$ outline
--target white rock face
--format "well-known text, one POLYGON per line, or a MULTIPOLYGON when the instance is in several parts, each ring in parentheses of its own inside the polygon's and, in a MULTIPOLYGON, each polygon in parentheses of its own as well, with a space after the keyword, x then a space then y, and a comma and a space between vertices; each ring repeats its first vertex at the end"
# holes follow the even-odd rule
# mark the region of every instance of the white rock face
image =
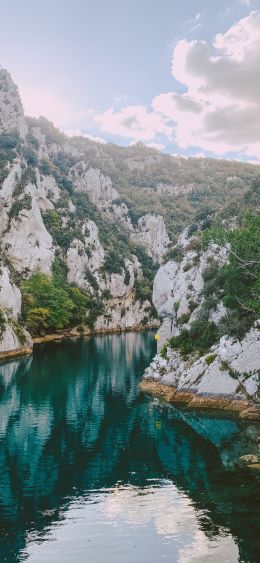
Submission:
POLYGON ((5 179, 0 190, 0 237, 5 232, 8 226, 9 221, 8 212, 12 205, 12 196, 18 182, 20 181, 22 172, 22 166, 21 168, 22 161, 19 159, 17 159, 9 169, 9 173, 5 179))
POLYGON ((84 162, 80 162, 70 169, 70 179, 72 180, 75 191, 86 193, 88 194, 91 200, 99 209, 106 208, 113 200, 118 198, 119 196, 118 192, 113 189, 111 180, 107 175, 107 177, 102 174, 99 169, 89 168, 84 162))
POLYGON ((16 318, 20 315, 21 311, 21 293, 18 287, 10 282, 9 271, 7 267, 0 266, 0 309, 7 309, 11 310, 13 316, 16 318))
POLYGON ((224 336, 216 346, 212 347, 210 354, 201 357, 192 363, 182 359, 179 352, 168 348, 166 361, 158 354, 145 372, 144 379, 150 379, 176 388, 178 392, 189 391, 200 396, 219 396, 249 400, 260 401, 257 392, 259 388, 260 353, 260 331, 256 327, 251 329, 241 341, 224 336))
MULTIPOLYGON (((220 339, 219 343, 212 347, 210 353, 195 360, 191 357, 185 362, 179 352, 168 348, 166 361, 158 354, 145 372, 144 379, 151 379, 165 385, 173 386, 180 392, 189 391, 200 396, 223 396, 258 401, 260 365, 260 332, 257 324, 246 335, 242 341, 225 336, 220 339)), ((208 267, 222 266, 227 262, 229 249, 211 243, 206 251, 201 253, 195 238, 188 238, 188 228, 179 237, 178 245, 183 248, 184 256, 180 262, 170 261, 161 267, 155 276, 153 291, 153 302, 163 322, 159 332, 161 338, 158 344, 158 352, 171 336, 180 334, 182 328, 188 329, 193 321, 198 317, 204 302, 202 292, 204 284, 203 275, 208 267)), ((223 303, 219 302, 215 310, 210 311, 208 319, 216 324, 228 313, 223 303)))
POLYGON ((0 336, 0 353, 5 352, 7 352, 17 350, 21 347, 20 342, 14 331, 14 330, 11 325, 8 324, 5 329, 4 331, 0 336))
POLYGON ((25 137, 28 131, 27 123, 24 116, 23 109, 17 88, 13 82, 9 73, 4 69, 0 69, 0 133, 10 133, 18 131, 21 137, 25 137))
POLYGON ((31 195, 32 201, 32 205, 31 209, 22 209, 17 219, 12 219, 10 229, 4 236, 3 241, 7 254, 11 258, 14 268, 21 273, 28 269, 28 274, 38 270, 43 273, 50 274, 54 253, 52 238, 48 231, 45 228, 35 193, 35 186, 31 184, 26 187, 26 195, 31 195))
POLYGON ((161 263, 163 255, 167 249, 170 241, 165 226, 163 216, 147 214, 139 219, 136 231, 131 235, 131 239, 136 242, 143 245, 146 249, 148 255, 152 258, 155 263, 161 263))
POLYGON ((109 177, 102 174, 99 169, 89 168, 84 162, 80 162, 71 168, 70 173, 70 179, 73 183, 75 191, 86 193, 90 199, 103 215, 112 221, 115 220, 122 224, 125 229, 130 232, 134 231, 133 225, 129 216, 127 206, 123 203, 119 203, 120 196, 118 192, 113 188, 111 179, 109 177))
POLYGON ((23 330, 23 335, 24 337, 23 342, 21 342, 15 331, 15 329, 10 319, 5 316, 5 325, 4 329, 0 333, 0 353, 3 353, 15 351, 20 351, 18 350, 25 347, 28 348, 32 348, 32 341, 30 336, 27 331, 23 330))
POLYGON ((55 180, 52 176, 44 176, 40 174, 38 170, 36 172, 36 184, 37 190, 36 195, 38 204, 40 209, 44 211, 49 210, 54 210, 54 204, 59 200, 60 196, 60 190, 55 180))
POLYGON ((68 269, 68 282, 75 284, 80 287, 86 289, 90 287, 86 277, 86 270, 89 270, 93 274, 99 270, 103 263, 105 254, 103 247, 100 242, 98 234, 98 226, 92 221, 86 221, 82 227, 82 232, 84 239, 84 243, 82 240, 74 239, 71 244, 67 252, 67 258, 66 258, 68 269))
MULTIPOLYGON (((228 250, 212 243, 207 250, 202 254, 195 250, 186 250, 186 252, 181 262, 170 261, 160 267, 154 279, 153 292, 153 302, 158 312, 159 316, 163 319, 168 317, 172 319, 171 328, 171 334, 177 335, 180 331, 178 324, 183 315, 188 315, 189 319, 188 324, 192 322, 197 318, 203 303, 203 298, 201 294, 204 285, 203 274, 207 268, 213 264, 220 267, 228 260, 228 250)), ((226 313, 225 307, 220 303, 217 307, 216 311, 212 311, 210 318, 213 322, 219 322, 226 313)))

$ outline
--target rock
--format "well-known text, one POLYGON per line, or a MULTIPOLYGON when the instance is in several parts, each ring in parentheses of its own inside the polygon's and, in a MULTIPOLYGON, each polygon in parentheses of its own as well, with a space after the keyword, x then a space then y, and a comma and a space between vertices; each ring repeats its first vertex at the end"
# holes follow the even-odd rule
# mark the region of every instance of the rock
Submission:
POLYGON ((39 208, 43 211, 50 210, 54 210, 54 204, 59 200, 60 196, 60 190, 55 180, 52 176, 45 176, 40 174, 38 170, 36 172, 36 179, 37 195, 36 195, 39 208))
POLYGON ((82 226, 82 232, 84 239, 84 243, 82 240, 74 239, 68 249, 66 258, 68 269, 68 282, 78 285, 78 286, 90 290, 91 286, 85 272, 89 271, 93 274, 99 270, 103 264, 105 253, 99 239, 99 233, 97 225, 92 221, 89 220, 84 222, 82 226))
POLYGON ((29 333, 20 327, 19 332, 16 329, 16 324, 10 319, 5 316, 5 326, 0 335, 0 360, 5 358, 23 354, 27 354, 32 352, 32 341, 29 333))
POLYGON ((238 464, 242 466, 247 466, 252 464, 256 464, 260 463, 260 456, 249 454, 248 455, 244 455, 239 458, 238 460, 238 464))
POLYGON ((145 246, 148 255, 152 258, 155 263, 161 263, 164 254, 168 247, 170 240, 167 233, 163 217, 159 215, 154 215, 148 214, 141 217, 138 221, 137 228, 135 232, 131 234, 131 239, 136 242, 145 246))
POLYGON ((0 309, 7 309, 11 310, 13 316, 16 318, 20 315, 21 311, 21 293, 18 287, 10 281, 10 274, 8 268, 1 266, 0 271, 0 309))
MULTIPOLYGON (((212 245, 202 254, 195 250, 187 250, 181 262, 170 261, 160 267, 154 279, 153 294, 153 302, 158 312, 159 316, 163 318, 168 317, 173 318, 172 329, 172 334, 175 335, 180 332, 176 329, 178 322, 184 315, 188 315, 189 324, 195 320, 198 316, 203 303, 202 291, 204 284, 203 274, 213 259, 216 265, 221 266, 227 261, 228 251, 217 245, 212 245)), ((226 315, 226 310, 221 302, 217 307, 216 311, 211 311, 211 321, 218 322, 226 315)), ((188 241, 184 237, 185 242, 181 243, 188 249, 188 241)))
POLYGON ((4 235, 3 240, 8 255, 11 259, 14 267, 19 273, 27 271, 29 274, 38 270, 43 273, 50 274, 51 270, 52 262, 54 258, 54 251, 52 238, 44 224, 35 193, 35 186, 31 184, 27 187, 27 194, 31 196, 32 200, 31 209, 22 209, 16 219, 13 217, 9 231, 4 235))
POLYGON ((28 131, 28 127, 24 115, 23 109, 17 88, 8 72, 4 69, 0 68, 0 133, 13 133, 17 131, 23 139, 25 137, 28 131))

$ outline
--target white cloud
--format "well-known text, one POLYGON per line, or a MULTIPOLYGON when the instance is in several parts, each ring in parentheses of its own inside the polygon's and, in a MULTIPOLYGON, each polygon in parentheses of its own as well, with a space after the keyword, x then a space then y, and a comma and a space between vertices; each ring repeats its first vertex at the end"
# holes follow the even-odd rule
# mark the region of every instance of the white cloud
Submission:
POLYGON ((174 49, 172 64, 172 73, 175 78, 187 87, 184 95, 171 92, 160 94, 153 99, 153 109, 155 113, 161 115, 167 124, 176 123, 176 140, 180 147, 185 148, 192 146, 222 154, 231 151, 238 152, 253 157, 260 157, 260 72, 260 13, 251 11, 251 14, 237 22, 225 33, 216 35, 214 43, 211 47, 204 41, 179 41, 174 49))
POLYGON ((100 130, 111 134, 129 138, 136 141, 147 140, 153 140, 158 132, 167 136, 171 134, 171 128, 167 126, 164 120, 160 115, 153 112, 149 112, 143 105, 136 105, 134 106, 127 106, 119 111, 115 111, 113 107, 95 117, 95 121, 99 125, 100 130))

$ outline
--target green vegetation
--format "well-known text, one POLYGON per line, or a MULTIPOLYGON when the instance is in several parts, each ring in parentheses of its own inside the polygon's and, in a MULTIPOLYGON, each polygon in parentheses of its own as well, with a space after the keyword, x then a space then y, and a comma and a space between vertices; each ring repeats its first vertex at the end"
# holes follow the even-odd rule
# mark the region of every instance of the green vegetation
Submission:
POLYGON ((77 221, 73 215, 68 215, 66 225, 63 225, 62 218, 61 214, 55 210, 48 210, 43 213, 43 220, 46 228, 52 236, 56 244, 66 251, 67 251, 73 239, 84 240, 82 232, 80 228, 77 224, 77 221))
POLYGON ((10 221, 14 218, 16 220, 21 210, 25 209, 30 210, 32 206, 32 199, 31 195, 27 194, 26 193, 22 199, 16 199, 13 203, 10 210, 9 215, 9 221, 10 221))
POLYGON ((5 327, 5 317, 3 312, 1 308, 0 311, 0 336, 3 332, 5 327))
POLYGON ((12 133, 4 133, 0 134, 0 188, 8 174, 7 164, 12 163, 16 156, 17 156, 17 152, 20 145, 20 140, 18 132, 12 133))
POLYGON ((23 298, 23 308, 22 315, 25 323, 29 331, 34 335, 64 329, 71 325, 75 325, 84 321, 86 317, 87 312, 90 307, 90 297, 78 288, 69 285, 66 280, 67 274, 67 268, 63 261, 56 256, 53 266, 53 273, 51 277, 40 273, 34 274, 27 280, 22 282, 21 287, 23 298))
POLYGON ((237 229, 231 230, 224 229, 219 225, 214 226, 203 234, 203 240, 207 243, 211 241, 230 246, 229 262, 224 266, 218 270, 211 266, 211 272, 207 271, 205 286, 204 291, 206 298, 214 295, 218 300, 222 300, 224 304, 229 310, 228 316, 223 320, 221 328, 229 334, 233 336, 237 335, 242 337, 248 329, 260 315, 260 247, 259 243, 260 237, 260 215, 247 212, 242 219, 241 224, 237 229))
POLYGON ((171 348, 179 350, 184 357, 187 357, 190 353, 195 352, 199 353, 201 355, 208 351, 213 344, 215 343, 219 336, 218 330, 215 324, 211 322, 204 320, 200 319, 193 322, 191 326, 190 330, 183 330, 179 336, 176 336, 169 339, 168 344, 171 348))

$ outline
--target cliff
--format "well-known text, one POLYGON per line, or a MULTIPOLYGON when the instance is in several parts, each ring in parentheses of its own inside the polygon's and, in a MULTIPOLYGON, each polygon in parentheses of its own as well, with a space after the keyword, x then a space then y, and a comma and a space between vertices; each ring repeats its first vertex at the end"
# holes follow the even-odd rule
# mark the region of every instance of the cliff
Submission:
POLYGON ((196 234, 189 237, 189 229, 185 229, 172 252, 180 261, 172 260, 161 266, 155 277, 153 291, 153 301, 162 322, 159 332, 158 353, 149 367, 145 371, 141 387, 144 391, 158 394, 173 403, 187 405, 191 408, 219 408, 238 413, 241 418, 260 419, 260 321, 256 319, 259 312, 259 237, 260 231, 259 216, 251 214, 242 220, 225 221, 218 219, 218 230, 215 225, 203 232, 203 223, 197 226, 196 234), (222 244, 215 241, 222 236, 222 244))

